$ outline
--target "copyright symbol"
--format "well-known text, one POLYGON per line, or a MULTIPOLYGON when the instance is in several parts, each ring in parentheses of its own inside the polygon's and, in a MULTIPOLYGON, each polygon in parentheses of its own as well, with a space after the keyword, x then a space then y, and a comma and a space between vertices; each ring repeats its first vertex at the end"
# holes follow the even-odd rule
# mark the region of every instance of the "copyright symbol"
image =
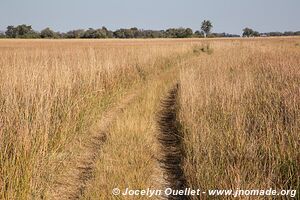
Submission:
POLYGON ((115 187, 112 191, 112 194, 115 195, 119 195, 120 193, 120 189, 116 188, 115 187))

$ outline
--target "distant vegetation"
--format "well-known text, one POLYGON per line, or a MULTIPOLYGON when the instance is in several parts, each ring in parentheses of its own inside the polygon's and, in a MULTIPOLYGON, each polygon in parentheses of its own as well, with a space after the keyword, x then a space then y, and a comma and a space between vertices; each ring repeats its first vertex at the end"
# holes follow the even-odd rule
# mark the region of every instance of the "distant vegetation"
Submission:
MULTIPOLYGON (((131 28, 123 28, 115 30, 116 31, 109 30, 105 27, 100 28, 96 29, 90 28, 86 30, 84 29, 79 29, 73 30, 66 32, 57 32, 48 27, 44 29, 39 32, 34 30, 31 25, 24 24, 15 26, 8 26, 5 32, 0 32, 0 38, 51 38, 55 39, 64 38, 125 38, 190 38, 194 37, 197 38, 208 37, 212 38, 219 37, 239 37, 241 36, 236 34, 222 33, 211 33, 213 26, 212 22, 208 20, 204 20, 201 24, 200 30, 196 30, 195 32, 190 28, 171 28, 164 30, 147 30, 139 29, 135 27, 131 28)), ((272 36, 300 36, 300 31, 294 32, 290 31, 286 32, 278 32, 260 33, 248 27, 243 30, 242 36, 245 37, 272 36)))
POLYGON ((201 29, 203 32, 205 37, 206 37, 210 34, 211 30, 213 27, 212 23, 208 20, 204 20, 201 25, 201 29))
POLYGON ((11 38, 181 38, 202 37, 206 36, 211 37, 239 37, 239 35, 236 35, 224 33, 209 33, 211 28, 207 27, 204 28, 204 31, 199 31, 193 32, 192 28, 170 28, 166 30, 145 30, 139 29, 135 27, 127 29, 123 28, 113 31, 109 30, 105 27, 97 29, 90 28, 86 30, 82 29, 78 29, 69 31, 64 33, 62 32, 56 32, 48 27, 44 29, 40 32, 33 30, 31 26, 23 24, 24 25, 12 26, 8 26, 5 34, 2 34, 2 37, 11 38))
POLYGON ((243 29, 243 37, 255 37, 260 36, 260 33, 258 31, 254 31, 254 30, 250 28, 247 28, 243 29))
MULTIPOLYGON (((163 189, 187 183, 187 188, 199 188, 203 191, 218 189, 223 190, 246 190, 268 189, 298 191, 289 196, 252 196, 256 200, 276 199, 300 199, 299 189, 300 185, 300 89, 300 53, 299 49, 300 37, 288 38, 260 38, 251 39, 217 39, 171 40, 167 39, 155 40, 99 40, 92 42, 88 40, 20 40, 16 39, 0 40, 0 200, 28 200, 32 199, 55 200, 78 199, 83 200, 130 199, 147 199, 143 197, 120 196, 112 197, 112 188, 148 188, 163 189), (159 143, 160 124, 157 120, 164 117, 168 122, 164 130, 173 132, 172 138, 163 137, 165 143, 159 143), (179 83, 177 99, 171 98, 162 98, 175 83, 179 83), (156 115, 160 109, 160 99, 171 100, 164 115, 160 118, 156 115)), ((37 35, 28 25, 17 27, 10 27, 10 33, 16 37, 29 38, 37 35)), ((96 37, 114 33, 101 27, 100 31, 73 31, 66 33, 69 37, 74 35, 86 37, 90 34, 96 37)), ((178 195, 179 199, 252 199, 245 196, 211 196, 207 194, 187 198, 178 195)), ((48 28, 38 34, 46 37, 61 37, 48 28)))

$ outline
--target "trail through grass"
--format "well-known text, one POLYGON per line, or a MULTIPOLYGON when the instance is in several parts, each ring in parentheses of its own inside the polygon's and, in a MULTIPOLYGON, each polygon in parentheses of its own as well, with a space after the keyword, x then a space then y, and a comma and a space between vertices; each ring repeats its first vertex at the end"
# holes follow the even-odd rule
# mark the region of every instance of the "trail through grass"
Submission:
MULTIPOLYGON (((157 161, 159 157, 160 150, 158 146, 156 137, 157 133, 156 119, 157 111, 160 106, 160 102, 162 97, 176 81, 178 77, 178 70, 185 63, 179 62, 161 75, 152 79, 141 85, 139 98, 133 103, 120 115, 118 115, 113 126, 109 129, 108 140, 104 145, 97 159, 95 173, 95 178, 89 185, 82 199, 129 199, 125 196, 112 196, 112 188, 118 188, 123 191, 127 188, 135 189, 152 188, 154 189, 163 188, 165 184, 162 172, 157 161)), ((129 198, 136 199, 142 199, 145 197, 139 196, 129 198)))

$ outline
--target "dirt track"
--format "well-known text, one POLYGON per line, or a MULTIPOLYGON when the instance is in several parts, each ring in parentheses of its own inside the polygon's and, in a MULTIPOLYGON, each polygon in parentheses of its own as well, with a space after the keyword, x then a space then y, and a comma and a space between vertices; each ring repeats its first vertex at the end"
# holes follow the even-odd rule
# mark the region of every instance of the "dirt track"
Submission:
MULTIPOLYGON (((159 130, 158 139, 161 146, 161 158, 159 159, 160 165, 163 171, 166 183, 164 188, 171 188, 175 190, 184 190, 187 186, 187 182, 182 168, 184 155, 183 139, 183 135, 180 129, 180 126, 177 115, 178 113, 178 100, 179 84, 176 84, 168 93, 161 103, 161 109, 157 121, 159 130)), ((189 198, 186 196, 176 196, 171 195, 165 198, 167 199, 174 200, 178 199, 183 200, 189 198)))
POLYGON ((56 187, 52 189, 54 193, 51 193, 50 199, 79 199, 83 193, 87 182, 92 178, 92 173, 94 166, 94 162, 97 155, 101 149, 102 144, 106 141, 107 135, 107 131, 109 127, 116 117, 124 109, 137 97, 138 93, 137 91, 134 92, 126 96, 116 105, 112 107, 105 113, 103 115, 97 124, 93 127, 85 141, 77 141, 77 145, 73 145, 80 148, 77 155, 75 155, 71 161, 67 164, 66 169, 64 172, 57 181, 55 185, 56 187))
MULTIPOLYGON (((160 138, 160 142, 156 136, 160 135, 159 126, 163 124, 157 124, 157 119, 155 113, 160 110, 159 102, 176 81, 178 77, 178 71, 183 64, 184 66, 186 61, 182 60, 173 67, 158 75, 153 75, 143 84, 129 90, 126 95, 113 105, 106 109, 108 111, 103 113, 101 118, 92 128, 89 135, 78 141, 71 146, 76 149, 75 153, 65 167, 65 169, 55 182, 55 187, 50 188, 49 199, 80 199, 94 189, 89 182, 95 178, 94 175, 95 165, 99 155, 103 154, 102 147, 108 142, 105 142, 110 135, 109 129, 114 121, 120 120, 119 116, 128 110, 129 105, 134 103, 134 107, 140 105, 143 109, 139 111, 141 116, 136 116, 135 123, 139 123, 140 118, 148 111, 144 110, 147 106, 148 100, 144 99, 145 102, 135 103, 137 99, 144 98, 149 95, 153 95, 151 105, 152 112, 150 117, 146 123, 156 125, 147 130, 153 134, 144 136, 152 139, 148 140, 157 143, 163 142, 163 138, 160 138)), ((170 151, 157 148, 158 144, 148 143, 150 144, 136 144, 136 141, 131 141, 135 146, 151 145, 156 147, 151 147, 152 151, 148 156, 152 157, 151 161, 143 161, 152 163, 153 171, 147 173, 152 177, 149 183, 154 187, 163 189, 167 186, 173 186, 177 188, 181 188, 184 181, 180 181, 181 186, 173 182, 177 177, 182 176, 182 172, 176 175, 170 173, 170 170, 166 170, 169 166, 166 162, 171 161, 166 159, 170 151), (155 156, 157 153, 164 156, 163 160, 155 156), (161 165, 162 161, 166 163, 161 165), (172 180, 171 176, 175 175, 172 180)), ((174 103, 178 88, 176 87, 165 100, 171 97, 175 97, 170 101, 174 103)), ((111 188, 107 188, 103 195, 107 199, 111 192, 111 188)), ((178 173, 178 167, 180 164, 180 154, 174 155, 179 162, 174 173, 178 173)), ((103 183, 97 183, 100 185, 110 185, 105 181, 107 177, 102 177, 103 183)), ((113 161, 115 155, 104 155, 113 161)), ((101 175, 110 176, 104 170, 101 175)), ((134 138, 127 138, 125 141, 134 140, 134 138)), ((122 142, 122 138, 117 138, 118 142, 122 142)), ((143 173, 144 168, 137 173, 143 173)), ((163 144, 161 148, 167 148, 163 144)), ((169 135, 164 135, 165 139, 169 135)), ((175 159, 171 155, 170 159, 175 159)), ((177 143, 176 138, 173 142, 177 143)), ((113 164, 114 167, 118 164, 113 164)), ((97 199, 102 197, 97 196, 97 199)), ((113 148, 109 146, 108 149, 113 148)), ((125 152, 122 153, 126 156, 125 152)), ((88 197, 86 199, 92 199, 88 197)))

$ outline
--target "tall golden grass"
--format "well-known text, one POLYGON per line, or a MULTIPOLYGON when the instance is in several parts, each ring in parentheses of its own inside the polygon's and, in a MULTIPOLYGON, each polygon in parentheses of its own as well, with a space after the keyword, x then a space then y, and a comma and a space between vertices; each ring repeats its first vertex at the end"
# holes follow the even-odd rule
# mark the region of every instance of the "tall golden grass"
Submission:
POLYGON ((110 100, 111 94, 119 93, 137 82, 143 81, 148 75, 157 73, 167 67, 169 61, 174 59, 179 54, 184 54, 189 50, 190 43, 181 42, 180 45, 171 41, 117 41, 77 40, 67 41, 61 40, 57 41, 49 40, 0 40, 0 47, 0 176, 0 199, 35 199, 46 198, 46 191, 51 188, 54 177, 64 166, 64 161, 69 159, 73 154, 65 153, 65 149, 69 149, 75 139, 88 133, 88 127, 95 121, 97 116, 110 100))
MULTIPOLYGON (((115 121, 108 131, 108 137, 107 141, 102 147, 101 154, 97 155, 94 173, 94 179, 87 185, 87 189, 80 199, 133 199, 145 199, 145 196, 123 196, 121 195, 113 196, 112 191, 115 187, 123 191, 127 188, 134 189, 145 189, 149 188, 156 189, 163 189, 165 185, 164 175, 157 161, 159 159, 160 149, 156 139, 158 134, 156 124, 158 108, 160 107, 160 101, 162 97, 174 84, 178 79, 178 71, 183 64, 189 59, 194 56, 190 48, 189 56, 178 58, 171 66, 158 76, 153 77, 144 83, 141 83, 137 92, 137 98, 132 102, 130 106, 117 116, 115 121)), ((151 199, 156 199, 156 197, 151 197, 151 199)))
MULTIPOLYGON (((89 135, 89 129, 111 105, 129 91, 137 89, 138 99, 116 118, 115 122, 109 130, 107 142, 101 148, 100 155, 96 155, 95 168, 93 172, 94 179, 89 182, 82 199, 112 199, 111 190, 115 187, 135 187, 132 189, 161 188, 164 184, 162 172, 157 165, 156 156, 161 151, 156 145, 155 114, 159 108, 160 97, 179 79, 180 84, 179 97, 180 109, 179 116, 183 126, 185 154, 183 170, 189 186, 203 189, 251 189, 256 188, 299 189, 300 137, 300 90, 300 59, 299 38, 274 38, 269 39, 197 39, 175 40, 160 39, 150 40, 0 40, 0 199, 49 199, 49 191, 53 192, 54 183, 76 151, 76 141, 89 135)), ((128 199, 124 196, 115 198, 128 199)))
MULTIPOLYGON (((208 45, 214 51, 210 55, 204 52, 199 53, 199 58, 191 63, 192 68, 182 70, 181 77, 181 94, 180 99, 181 107, 180 116, 184 126, 186 159, 184 169, 190 186, 204 190, 213 189, 279 189, 298 190, 298 198, 300 189, 300 134, 300 50, 295 44, 299 43, 299 39, 256 39, 227 42, 213 41, 208 45)), ((203 194, 202 199, 210 198, 203 194)), ((213 198, 228 198, 223 196, 213 198)), ((260 199, 256 196, 251 198, 260 199)), ((268 197, 260 197, 264 199, 268 197)))

